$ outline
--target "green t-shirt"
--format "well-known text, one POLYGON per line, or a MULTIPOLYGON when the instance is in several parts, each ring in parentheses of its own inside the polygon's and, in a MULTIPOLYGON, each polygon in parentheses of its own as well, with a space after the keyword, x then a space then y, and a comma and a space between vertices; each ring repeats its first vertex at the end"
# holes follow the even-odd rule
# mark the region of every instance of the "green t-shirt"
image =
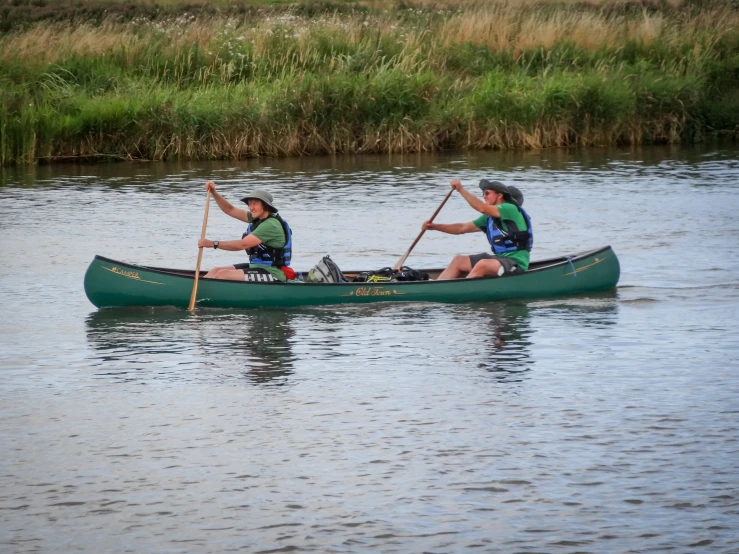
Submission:
MULTIPOLYGON (((506 221, 513 221, 517 226, 519 230, 527 230, 526 220, 516 206, 510 203, 504 203, 497 206, 504 231, 508 231, 506 221)), ((497 254, 500 256, 511 258, 517 262, 522 271, 528 270, 530 259, 530 252, 526 250, 518 250, 510 253, 497 254)), ((473 222, 482 232, 486 231, 488 215, 483 214, 476 218, 473 222)))
MULTIPOLYGON (((285 246, 287 239, 283 228, 280 222, 274 218, 269 218, 261 222, 256 230, 252 234, 256 237, 261 240, 264 245, 273 248, 281 248, 285 246)), ((278 280, 284 282, 287 280, 285 275, 279 267, 267 266, 262 266, 268 271, 278 280)), ((252 223, 253 219, 249 212, 248 220, 252 223)))

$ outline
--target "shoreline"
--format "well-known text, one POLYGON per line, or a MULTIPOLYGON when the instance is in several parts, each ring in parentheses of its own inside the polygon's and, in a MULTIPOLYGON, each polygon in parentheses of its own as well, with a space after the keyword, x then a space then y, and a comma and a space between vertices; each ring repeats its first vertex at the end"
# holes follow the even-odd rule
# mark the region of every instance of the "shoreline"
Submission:
POLYGON ((633 10, 605 1, 589 8, 544 2, 515 6, 505 3, 442 10, 422 7, 390 10, 364 6, 337 8, 338 2, 311 13, 295 6, 254 7, 240 16, 183 14, 154 19, 134 15, 125 21, 106 18, 99 27, 86 21, 39 21, 0 35, 0 165, 88 161, 234 160, 257 157, 495 149, 541 149, 561 147, 696 143, 717 138, 735 141, 739 135, 739 10, 723 3, 689 11, 669 7, 633 10))

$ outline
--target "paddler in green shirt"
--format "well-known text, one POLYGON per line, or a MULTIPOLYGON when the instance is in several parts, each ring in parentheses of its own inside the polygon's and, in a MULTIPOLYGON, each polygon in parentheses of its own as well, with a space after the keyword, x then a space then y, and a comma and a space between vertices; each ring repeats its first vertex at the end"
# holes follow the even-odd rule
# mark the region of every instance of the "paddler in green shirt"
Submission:
POLYGON ((474 255, 457 255, 437 279, 439 280, 459 278, 465 275, 469 278, 510 275, 523 272, 528 269, 531 249, 533 245, 533 231, 530 218, 522 208, 523 194, 515 187, 508 187, 498 181, 481 180, 479 184, 483 198, 481 199, 466 190, 458 179, 453 179, 450 186, 459 192, 471 207, 482 214, 474 220, 466 223, 438 224, 427 221, 421 227, 425 230, 435 230, 450 234, 463 234, 484 231, 493 251, 474 255))
POLYGON ((209 181, 206 185, 206 189, 211 192, 220 209, 229 216, 249 224, 241 239, 224 241, 205 239, 198 240, 198 247, 219 249, 229 251, 238 251, 245 250, 249 257, 249 262, 212 268, 204 277, 208 278, 261 282, 274 281, 284 282, 295 277, 295 272, 289 267, 292 253, 292 233, 287 222, 278 215, 271 193, 261 190, 253 190, 240 200, 248 205, 248 210, 234 207, 218 193, 213 182, 209 181))

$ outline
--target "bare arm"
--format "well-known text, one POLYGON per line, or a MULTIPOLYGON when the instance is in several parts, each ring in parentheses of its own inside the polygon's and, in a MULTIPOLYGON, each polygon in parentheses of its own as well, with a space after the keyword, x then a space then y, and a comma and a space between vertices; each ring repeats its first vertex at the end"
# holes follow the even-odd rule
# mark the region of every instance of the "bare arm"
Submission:
POLYGON ((451 187, 458 191, 473 209, 483 214, 497 218, 501 217, 497 206, 487 204, 483 200, 466 190, 458 179, 454 179, 451 182, 451 187))
MULTIPOLYGON (((249 214, 248 210, 237 208, 221 196, 216 190, 215 183, 209 180, 206 184, 206 189, 210 191, 220 209, 226 214, 236 219, 249 223, 249 214)), ((219 248, 223 248, 220 245, 219 243, 219 248)))
MULTIPOLYGON (((251 233, 242 239, 223 241, 219 241, 219 245, 218 249, 229 251, 239 251, 249 249, 262 243, 261 239, 258 238, 251 233)), ((209 239, 199 239, 198 244, 198 248, 212 248, 214 244, 214 241, 209 239)))
POLYGON ((444 233, 457 235, 475 232, 479 232, 480 230, 473 222, 446 224, 438 224, 425 221, 422 227, 425 230, 432 230, 439 231, 444 233))

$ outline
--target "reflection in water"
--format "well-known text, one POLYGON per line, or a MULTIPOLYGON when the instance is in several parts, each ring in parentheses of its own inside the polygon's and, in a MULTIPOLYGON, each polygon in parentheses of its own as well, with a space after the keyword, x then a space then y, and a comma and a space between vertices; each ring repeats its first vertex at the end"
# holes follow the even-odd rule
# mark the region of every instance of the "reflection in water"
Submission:
POLYGON ((101 369, 98 374, 128 381, 152 378, 147 371, 149 362, 156 359, 157 376, 169 380, 215 379, 221 381, 231 380, 238 375, 257 383, 283 384, 293 372, 294 357, 291 351, 291 339, 293 332, 290 323, 290 314, 275 311, 258 313, 249 313, 217 310, 200 312, 194 315, 182 310, 168 309, 117 309, 96 311, 86 320, 88 341, 98 354, 96 358, 101 369), (213 371, 204 374, 203 367, 213 371), (197 375, 193 375, 193 369, 198 369, 197 375))
MULTIPOLYGON (((601 169, 611 172, 615 163, 636 164, 661 168, 666 163, 673 169, 709 161, 714 158, 736 158, 733 149, 716 148, 712 146, 651 145, 644 147, 621 147, 565 149, 444 152, 417 154, 386 154, 344 155, 274 158, 253 158, 235 161, 172 161, 149 164, 57 164, 15 167, 0 167, 0 188, 9 184, 23 188, 52 187, 88 187, 92 184, 113 189, 134 186, 141 192, 178 193, 193 190, 181 184, 191 180, 201 183, 210 177, 222 182, 234 179, 243 180, 256 173, 268 172, 278 179, 301 175, 301 186, 306 176, 308 185, 323 191, 327 184, 319 179, 311 179, 312 175, 349 177, 358 174, 372 177, 389 171, 396 175, 409 174, 417 180, 420 172, 436 172, 441 169, 456 172, 460 167, 488 173, 493 166, 497 173, 505 172, 520 173, 523 168, 540 168, 552 171, 571 171, 574 166, 588 170, 601 169), (156 181, 160 185, 154 190, 148 185, 156 181)), ((201 194, 202 188, 197 186, 197 192, 201 194)))
POLYGON ((335 362, 348 371, 357 366, 370 367, 380 364, 398 368, 461 372, 468 368, 480 368, 499 382, 521 382, 537 362, 531 351, 534 318, 582 330, 588 327, 603 328, 616 322, 615 292, 602 295, 551 301, 466 304, 381 304, 365 306, 330 306, 286 311, 272 310, 249 312, 230 310, 199 310, 197 314, 171 309, 127 309, 99 310, 87 318, 87 339, 96 352, 94 364, 98 375, 125 381, 167 380, 222 382, 250 380, 254 384, 286 385, 299 366, 306 375, 335 362), (434 344, 433 355, 429 355, 429 345, 434 344), (155 360, 156 374, 149 365, 155 360))
POLYGON ((499 303, 495 304, 479 304, 472 306, 470 312, 477 320, 489 339, 482 342, 482 350, 478 366, 493 374, 498 381, 518 381, 522 378, 521 374, 531 369, 532 363, 530 348, 530 339, 532 332, 530 324, 531 310, 527 304, 509 303, 499 303))
POLYGON ((290 324, 290 314, 281 312, 267 312, 247 317, 244 322, 238 322, 238 330, 234 335, 234 339, 230 346, 237 357, 244 360, 248 368, 243 371, 244 375, 255 383, 284 384, 289 376, 293 374, 293 366, 295 358, 291 351, 290 345, 294 332, 290 324))
POLYGON ((542 318, 568 326, 573 330, 588 328, 602 329, 617 324, 617 291, 609 291, 604 293, 566 299, 532 301, 527 303, 507 302, 471 305, 465 316, 474 318, 481 328, 486 331, 488 340, 482 341, 482 350, 478 366, 493 374, 496 380, 508 382, 523 380, 523 374, 531 369, 535 362, 530 349, 533 331, 531 323, 533 317, 542 318))

